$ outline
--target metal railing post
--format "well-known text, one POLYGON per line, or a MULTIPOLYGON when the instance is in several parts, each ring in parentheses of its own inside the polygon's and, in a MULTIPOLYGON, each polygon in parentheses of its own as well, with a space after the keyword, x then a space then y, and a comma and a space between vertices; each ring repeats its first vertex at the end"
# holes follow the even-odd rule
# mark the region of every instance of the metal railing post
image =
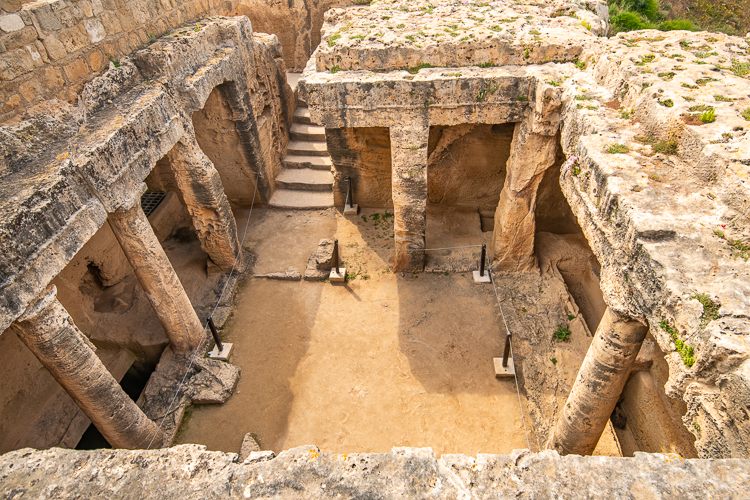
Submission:
POLYGON ((208 317, 208 325, 219 352, 223 351, 223 345, 220 338, 212 317, 208 317))

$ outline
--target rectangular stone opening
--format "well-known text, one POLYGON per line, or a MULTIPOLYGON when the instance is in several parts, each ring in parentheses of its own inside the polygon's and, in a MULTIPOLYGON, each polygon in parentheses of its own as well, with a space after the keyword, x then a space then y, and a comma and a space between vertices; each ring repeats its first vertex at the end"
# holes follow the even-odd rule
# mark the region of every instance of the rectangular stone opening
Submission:
POLYGON ((505 178, 505 167, 509 156, 514 127, 512 124, 466 124, 454 126, 431 126, 429 135, 427 176, 428 196, 425 269, 434 272, 464 272, 478 269, 481 245, 489 242, 489 235, 482 214, 494 213, 505 178))

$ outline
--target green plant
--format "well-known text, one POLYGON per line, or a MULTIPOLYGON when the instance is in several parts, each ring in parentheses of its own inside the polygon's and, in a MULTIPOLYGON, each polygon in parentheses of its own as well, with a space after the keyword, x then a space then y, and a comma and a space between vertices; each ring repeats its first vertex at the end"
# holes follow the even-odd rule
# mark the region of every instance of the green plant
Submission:
POLYGON ((661 105, 670 108, 674 106, 674 102, 672 99, 668 98, 664 99, 659 99, 658 102, 661 105))
POLYGON ((587 63, 584 61, 577 59, 574 62, 575 66, 580 70, 585 70, 587 66, 587 63))
POLYGON ((553 337, 556 341, 561 342, 565 342, 569 341, 571 334, 569 327, 565 325, 561 325, 553 332, 553 337))
POLYGON ((616 143, 618 144, 611 144, 606 147, 605 152, 609 153, 610 154, 624 154, 629 152, 629 149, 627 145, 616 143))
POLYGON ((701 122, 706 123, 704 124, 712 123, 716 120, 716 116, 715 109, 711 108, 701 113, 700 118, 701 122))
POLYGON ((743 62, 733 58, 730 70, 736 75, 742 77, 748 76, 750 73, 750 62, 743 62))
POLYGON ((580 22, 582 26, 589 31, 593 30, 592 29, 592 26, 588 21, 584 20, 580 22))
POLYGON ((678 145, 677 141, 673 140, 663 140, 655 142, 652 146, 654 152, 663 154, 672 155, 677 154, 678 150, 678 145))
POLYGON ((641 56, 640 60, 635 63, 638 66, 643 66, 654 61, 656 57, 654 54, 646 54, 642 56, 641 56))
POLYGON ((746 243, 741 240, 737 239, 732 239, 728 238, 724 232, 719 229, 715 229, 713 232, 716 236, 726 241, 732 251, 733 255, 736 253, 738 256, 744 260, 750 260, 750 243, 746 243))
POLYGON ((676 75, 676 73, 672 71, 668 72, 661 72, 656 75, 666 81, 671 81, 676 75))
POLYGON ((334 33, 327 38, 327 43, 329 47, 331 47, 335 46, 337 42, 341 37, 341 33, 334 33))
POLYGON ((748 121, 750 121, 750 108, 747 108, 740 112, 741 117, 748 121))
POLYGON ((735 99, 722 95, 714 95, 714 99, 718 102, 733 102, 736 100, 735 99))
POLYGON ((554 365, 556 365, 558 361, 556 357, 555 358, 554 356, 550 358, 551 363, 554 365))
POLYGON ((573 175, 573 176, 577 177, 581 172, 581 167, 577 164, 576 164, 572 167, 571 171, 573 175))
POLYGON ((340 71, 342 71, 341 70, 340 66, 336 65, 335 65, 330 68, 330 72, 334 74, 340 71))
POLYGON ((414 67, 408 68, 407 71, 411 74, 417 74, 420 70, 435 67, 428 63, 420 63, 420 64, 414 67))
POLYGON ((685 31, 696 31, 699 29, 692 21, 684 19, 675 19, 673 20, 662 21, 658 26, 658 29, 662 31, 684 30, 685 31))
POLYGON ((567 317, 569 321, 570 321, 574 320, 576 316, 573 314, 569 313, 568 315, 567 313, 567 317))
POLYGON ((719 318, 719 313, 720 305, 713 301, 709 295, 705 293, 695 293, 692 297, 700 302, 703 308, 703 311, 701 317, 701 326, 704 327, 710 322, 719 318))
POLYGON ((478 64, 478 67, 483 68, 487 68, 494 67, 497 65, 493 62, 486 62, 478 64))
POLYGON ((679 333, 674 327, 665 320, 662 320, 659 324, 662 329, 667 332, 674 343, 677 351, 686 367, 691 367, 695 364, 694 348, 685 342, 680 338, 679 333))

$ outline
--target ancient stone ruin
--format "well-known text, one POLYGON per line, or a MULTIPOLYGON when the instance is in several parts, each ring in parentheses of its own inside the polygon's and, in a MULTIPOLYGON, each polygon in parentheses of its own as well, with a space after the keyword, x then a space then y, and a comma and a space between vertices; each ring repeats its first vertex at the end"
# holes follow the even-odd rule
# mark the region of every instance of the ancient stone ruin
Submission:
POLYGON ((706 32, 640 30, 610 36, 607 4, 602 0, 333 0, 280 2, 276 0, 6 0, 0 4, 0 375, 0 492, 9 498, 64 497, 499 497, 746 497, 750 478, 750 38, 706 32))

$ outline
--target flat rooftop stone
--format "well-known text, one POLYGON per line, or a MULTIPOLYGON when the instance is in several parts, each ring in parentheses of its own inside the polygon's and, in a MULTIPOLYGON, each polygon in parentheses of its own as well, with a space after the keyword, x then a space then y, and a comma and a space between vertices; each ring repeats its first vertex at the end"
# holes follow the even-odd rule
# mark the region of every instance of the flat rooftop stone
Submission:
POLYGON ((322 71, 370 70, 385 71, 431 67, 449 67, 518 65, 573 61, 580 55, 584 46, 606 31, 605 15, 607 11, 606 2, 560 1, 543 2, 496 0, 489 1, 433 0, 375 0, 367 7, 330 10, 327 15, 322 42, 316 53, 316 70, 322 71))

